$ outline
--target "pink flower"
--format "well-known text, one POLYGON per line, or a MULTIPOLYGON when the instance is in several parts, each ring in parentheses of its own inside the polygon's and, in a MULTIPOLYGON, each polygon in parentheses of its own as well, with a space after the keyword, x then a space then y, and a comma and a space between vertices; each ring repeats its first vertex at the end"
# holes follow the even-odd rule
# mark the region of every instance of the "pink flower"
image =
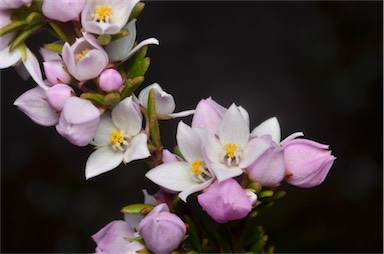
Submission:
POLYGON ((178 248, 184 237, 186 233, 186 227, 184 223, 177 215, 170 213, 168 208, 166 204, 159 204, 139 223, 138 228, 139 234, 144 238, 145 244, 152 252, 157 253, 169 253, 174 250, 178 248))
POLYGON ((63 22, 65 22, 77 19, 85 4, 86 0, 44 0, 42 6, 42 11, 45 16, 51 19, 56 20, 63 22))
POLYGON ((114 69, 106 69, 108 70, 104 70, 100 75, 99 80, 99 86, 103 91, 107 92, 114 91, 118 90, 121 86, 123 82, 122 76, 121 76, 119 72, 114 69))
POLYGON ((48 103, 56 110, 58 111, 62 111, 64 106, 67 99, 75 95, 73 88, 65 84, 56 84, 48 89, 46 93, 48 103))
POLYGON ((289 176, 286 180, 290 184, 304 188, 308 188, 316 186, 322 183, 326 177, 333 163, 336 158, 332 155, 330 150, 326 150, 330 147, 327 145, 321 144, 314 141, 303 139, 294 139, 283 144, 286 169, 289 176))
POLYGON ((56 61, 47 61, 43 62, 43 65, 44 69, 47 79, 51 85, 54 85, 60 83, 68 84, 71 80, 71 76, 70 75, 64 67, 64 63, 61 61, 54 60, 56 61))
POLYGON ((206 99, 203 99, 197 104, 193 118, 191 126, 194 128, 202 128, 207 130, 214 134, 218 135, 221 123, 223 116, 227 109, 220 105, 216 102, 210 97, 206 99))
POLYGON ((248 197, 248 192, 241 187, 236 180, 232 179, 228 179, 221 182, 216 181, 203 193, 198 196, 198 201, 201 206, 216 222, 220 223, 224 223, 229 221, 241 219, 248 215, 248 214, 252 209, 252 203, 254 203, 254 197, 248 197))

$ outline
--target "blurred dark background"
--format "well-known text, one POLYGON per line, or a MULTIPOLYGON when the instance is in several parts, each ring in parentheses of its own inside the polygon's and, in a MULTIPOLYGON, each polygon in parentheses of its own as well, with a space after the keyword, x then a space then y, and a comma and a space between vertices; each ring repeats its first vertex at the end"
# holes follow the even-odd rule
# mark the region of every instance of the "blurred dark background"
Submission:
MULTIPOLYGON (((307 138, 330 145, 337 159, 325 182, 316 188, 302 189, 283 184, 281 188, 289 194, 260 217, 260 223, 265 226, 271 244, 276 245, 276 252, 383 252, 383 246, 383 13, 383 3, 378 1, 361 2, 349 1, 327 2, 158 2, 150 1, 138 19, 138 41, 154 36, 160 40, 160 46, 151 46, 148 53, 152 60, 144 86, 157 82, 176 99, 177 111, 194 108, 199 100, 211 96, 218 102, 227 107, 233 102, 246 108, 250 115, 252 128, 271 116, 277 116, 281 125, 283 138, 296 131, 303 131, 307 138)), ((77 148, 56 133, 55 128, 40 127, 11 104, 18 96, 35 85, 32 81, 24 82, 13 69, 1 71, 1 252, 92 252, 95 246, 90 236, 112 220, 123 218, 119 211, 123 205, 142 201, 141 189, 146 188, 153 194, 158 188, 144 178, 145 168, 141 162, 134 162, 87 181, 84 177, 84 165, 93 147, 77 148)), ((175 131, 179 119, 160 123, 165 147, 172 148, 175 143, 175 131)), ((42 41, 30 41, 36 45, 42 41)))

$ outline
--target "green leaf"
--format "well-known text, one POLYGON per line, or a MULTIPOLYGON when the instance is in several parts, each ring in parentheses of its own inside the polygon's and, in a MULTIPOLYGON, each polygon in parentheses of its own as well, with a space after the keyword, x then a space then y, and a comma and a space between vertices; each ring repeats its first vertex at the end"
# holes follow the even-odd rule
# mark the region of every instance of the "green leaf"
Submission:
POLYGON ((10 45, 10 51, 14 50, 16 48, 22 43, 32 34, 37 30, 44 25, 43 23, 39 23, 35 25, 27 28, 23 31, 18 34, 14 39, 10 45))
POLYGON ((272 197, 274 194, 275 193, 271 190, 265 190, 261 192, 258 194, 259 199, 260 198, 261 200, 261 198, 272 197))
POLYGON ((127 70, 128 79, 129 78, 134 78, 138 76, 144 76, 144 75, 148 69, 150 64, 150 59, 149 57, 145 57, 147 52, 148 46, 144 46, 139 50, 129 62, 129 66, 127 70))
POLYGON ((145 4, 141 2, 140 2, 136 4, 132 11, 128 21, 129 22, 134 19, 141 13, 145 6, 145 4))
POLYGON ((161 145, 160 134, 158 120, 156 114, 156 109, 155 100, 154 89, 152 88, 149 93, 148 98, 148 103, 147 110, 149 125, 151 141, 156 147, 160 147, 161 145))
POLYGON ((124 207, 120 210, 122 213, 131 214, 136 214, 145 215, 149 213, 155 207, 154 205, 146 204, 132 204, 124 207))
POLYGON ((39 22, 42 20, 42 16, 41 13, 35 12, 33 12, 29 14, 26 19, 27 23, 31 25, 32 24, 39 22))
POLYGON ((56 22, 50 21, 52 22, 48 22, 49 24, 52 28, 56 34, 58 38, 66 42, 70 42, 70 41, 69 37, 66 34, 56 22))
POLYGON ((97 38, 97 40, 99 44, 105 46, 103 45, 108 45, 111 41, 111 35, 107 34, 101 34, 103 35, 99 35, 97 38))
POLYGON ((111 93, 110 93, 104 96, 104 104, 110 107, 113 107, 120 102, 121 98, 119 93, 115 92, 111 93))
POLYGON ((200 253, 202 252, 201 244, 199 234, 197 230, 197 228, 195 224, 192 220, 188 215, 185 215, 184 217, 184 221, 189 225, 188 234, 189 232, 190 239, 194 248, 200 253))
POLYGON ((111 39, 112 41, 117 40, 129 35, 130 33, 128 29, 124 28, 120 30, 117 34, 111 35, 111 39))
POLYGON ((0 36, 2 36, 17 29, 22 27, 27 24, 28 24, 26 20, 18 20, 16 21, 11 23, 5 26, 0 29, 0 36))
POLYGON ((144 78, 143 76, 139 76, 133 79, 129 79, 125 81, 123 91, 122 89, 121 95, 121 99, 123 99, 132 95, 135 90, 141 85, 144 80, 144 78))
POLYGON ((64 45, 53 43, 48 43, 50 44, 45 44, 44 47, 52 51, 60 54, 62 52, 63 46, 64 45))
POLYGON ((97 104, 104 105, 104 97, 100 94, 89 92, 85 92, 87 93, 82 93, 80 97, 86 99, 87 99, 96 103, 97 104))

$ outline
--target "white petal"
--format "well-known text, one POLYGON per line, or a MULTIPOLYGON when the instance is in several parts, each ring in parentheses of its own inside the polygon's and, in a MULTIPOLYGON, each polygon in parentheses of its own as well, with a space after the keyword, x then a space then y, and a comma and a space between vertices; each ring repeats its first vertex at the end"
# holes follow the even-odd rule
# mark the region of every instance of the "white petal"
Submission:
POLYGON ((22 56, 21 51, 18 49, 16 49, 11 52, 9 52, 9 46, 8 46, 0 50, 0 69, 4 69, 10 67, 14 65, 19 61, 21 60, 22 56))
POLYGON ((62 61, 62 60, 59 54, 50 50, 46 48, 42 47, 41 49, 40 47, 40 53, 42 56, 44 61, 62 61))
POLYGON ((218 180, 218 182, 224 181, 224 180, 238 176, 242 174, 243 172, 243 170, 241 168, 237 167, 229 167, 221 163, 221 164, 214 163, 212 164, 211 165, 211 170, 216 176, 218 180))
POLYGON ((304 133, 302 132, 296 132, 292 134, 285 138, 281 143, 282 146, 287 142, 294 139, 298 137, 300 137, 304 136, 304 133))
POLYGON ((176 106, 175 103, 173 96, 167 93, 161 88, 159 84, 155 83, 151 85, 142 90, 139 95, 139 100, 142 105, 146 108, 147 108, 148 102, 148 98, 150 90, 153 89, 154 91, 155 100, 156 114, 162 116, 170 114, 173 112, 176 106))
POLYGON ((85 173, 86 179, 96 176, 109 171, 119 166, 123 159, 123 153, 119 151, 116 151, 109 147, 102 147, 93 152, 88 159, 86 165, 85 173))
POLYGON ((185 159, 189 162, 192 162, 196 160, 203 160, 203 156, 202 145, 200 138, 200 137, 192 128, 180 121, 178 125, 176 139, 177 137, 177 143, 179 147, 180 151, 185 159))
POLYGON ((183 117, 191 115, 195 113, 195 110, 185 110, 187 111, 183 111, 176 113, 169 114, 166 116, 159 116, 160 120, 161 119, 176 118, 183 117))
POLYGON ((138 50, 144 46, 152 44, 157 45, 159 45, 159 41, 157 39, 153 38, 149 38, 141 42, 131 50, 129 54, 120 61, 122 61, 124 62, 137 52, 138 50))
POLYGON ((232 104, 229 109, 225 113, 220 127, 219 136, 220 142, 224 147, 228 143, 232 143, 237 145, 242 148, 245 147, 248 142, 249 136, 249 126, 243 116, 238 109, 235 104, 232 104))
POLYGON ((189 195, 202 190, 208 187, 213 182, 214 178, 212 178, 200 184, 189 187, 191 188, 186 189, 179 193, 179 198, 185 202, 186 202, 187 198, 189 195))
POLYGON ((142 115, 138 113, 133 103, 132 98, 133 97, 128 97, 115 106, 112 111, 112 118, 114 125, 116 125, 120 130, 124 130, 130 137, 134 136, 140 132, 141 131, 142 123, 142 115))
POLYGON ((42 76, 41 68, 37 59, 31 51, 27 48, 26 50, 27 56, 25 60, 23 59, 22 58, 25 67, 35 82, 41 87, 46 90, 48 90, 48 86, 44 83, 42 76))
POLYGON ((244 169, 245 168, 252 164, 256 159, 268 149, 272 146, 272 142, 270 137, 269 135, 265 135, 263 136, 258 138, 254 138, 249 141, 248 145, 245 150, 244 148, 243 154, 243 156, 240 160, 239 167, 244 169))
POLYGON ((223 155, 224 151, 219 141, 215 136, 215 135, 203 129, 198 129, 198 134, 202 137, 204 153, 205 153, 209 161, 213 163, 221 163, 221 158, 224 154, 223 155))
POLYGON ((117 130, 117 127, 113 125, 111 117, 104 113, 101 117, 100 119, 100 123, 97 131, 95 135, 94 139, 91 144, 95 146, 105 146, 109 144, 109 139, 111 134, 113 130, 117 130))
POLYGON ((150 153, 147 146, 147 135, 143 133, 140 133, 130 140, 129 146, 126 150, 124 154, 124 163, 128 163, 134 160, 142 159, 146 158, 150 156, 150 153))
POLYGON ((182 191, 192 187, 198 185, 198 183, 192 179, 191 174, 192 174, 191 170, 190 163, 184 162, 172 162, 168 163, 162 164, 154 168, 147 172, 145 176, 155 183, 162 187, 163 187, 172 191, 182 191))
POLYGON ((248 112, 241 106, 238 106, 238 108, 241 114, 247 123, 248 127, 250 125, 250 121, 248 112))
POLYGON ((281 132, 279 123, 276 117, 273 117, 268 119, 263 122, 253 130, 251 134, 257 137, 260 137, 264 135, 271 135, 273 141, 277 144, 279 144, 281 139, 281 132))

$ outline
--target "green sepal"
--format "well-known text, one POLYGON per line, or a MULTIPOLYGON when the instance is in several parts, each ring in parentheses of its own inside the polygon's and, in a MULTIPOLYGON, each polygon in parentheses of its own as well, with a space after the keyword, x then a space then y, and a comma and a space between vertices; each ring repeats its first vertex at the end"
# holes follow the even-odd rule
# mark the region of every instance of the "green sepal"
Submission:
POLYGON ((42 16, 41 13, 35 12, 30 13, 27 17, 26 20, 28 24, 34 24, 41 21, 42 20, 42 16))
POLYGON ((108 94, 104 96, 104 103, 105 105, 110 107, 112 108, 117 104, 119 103, 121 99, 120 94, 116 92, 111 92, 113 93, 108 93, 108 94))
POLYGON ((85 92, 87 93, 83 93, 79 96, 82 97, 80 98, 87 99, 100 105, 104 105, 104 97, 100 94, 89 92, 85 92))
POLYGON ((45 44, 44 47, 52 51, 60 54, 62 52, 63 46, 64 45, 53 43, 48 43, 50 44, 45 44))
POLYGON ((112 41, 117 40, 129 35, 130 33, 128 29, 124 28, 122 28, 117 34, 111 35, 111 39, 112 41))
POLYGON ((0 36, 2 36, 19 28, 23 26, 28 24, 26 20, 18 20, 16 21, 11 23, 5 26, 0 29, 0 36))
POLYGON ((255 190, 253 191, 257 194, 261 192, 260 191, 262 190, 262 185, 260 183, 256 182, 252 182, 246 187, 249 189, 255 190))
POLYGON ((136 4, 131 13, 128 21, 129 22, 137 17, 141 13, 145 6, 145 4, 141 2, 140 2, 136 4))
POLYGON ((149 93, 148 98, 147 111, 149 124, 150 136, 152 142, 156 147, 160 147, 161 146, 160 133, 158 121, 156 113, 155 97, 154 93, 154 89, 152 88, 149 93))
POLYGON ((135 90, 143 83, 144 79, 144 77, 143 76, 139 76, 133 79, 129 79, 125 81, 123 91, 122 89, 121 95, 121 99, 123 99, 132 95, 135 90))
POLYGON ((54 31, 57 37, 62 40, 66 42, 70 42, 70 40, 68 36, 66 34, 56 22, 50 21, 52 22, 48 22, 51 27, 54 31))
POLYGON ((175 146, 172 152, 174 154, 180 157, 180 158, 184 158, 178 146, 175 146))
POLYGON ((149 57, 145 57, 147 52, 148 46, 143 46, 134 56, 131 61, 129 61, 130 64, 127 70, 127 76, 132 79, 139 76, 144 76, 144 75, 148 69, 150 64, 150 60, 149 57))
POLYGON ((14 39, 10 45, 10 51, 14 50, 16 48, 22 43, 32 34, 37 30, 44 25, 43 23, 39 23, 33 26, 29 27, 23 31, 18 34, 14 39))
POLYGON ((132 204, 124 207, 120 210, 122 213, 138 215, 145 215, 152 211, 155 206, 154 205, 146 204, 132 204))
POLYGON ((188 233, 190 237, 188 238, 190 239, 193 246, 200 254, 202 251, 201 243, 198 231, 197 232, 197 228, 195 224, 192 220, 188 215, 186 215, 184 216, 184 220, 189 226, 188 233))
POLYGON ((111 41, 111 35, 107 34, 101 34, 103 35, 99 35, 97 38, 97 40, 99 44, 104 46, 109 44, 111 41))
POLYGON ((274 194, 275 193, 271 190, 263 190, 265 191, 261 191, 258 195, 258 198, 268 198, 273 196, 274 194))

